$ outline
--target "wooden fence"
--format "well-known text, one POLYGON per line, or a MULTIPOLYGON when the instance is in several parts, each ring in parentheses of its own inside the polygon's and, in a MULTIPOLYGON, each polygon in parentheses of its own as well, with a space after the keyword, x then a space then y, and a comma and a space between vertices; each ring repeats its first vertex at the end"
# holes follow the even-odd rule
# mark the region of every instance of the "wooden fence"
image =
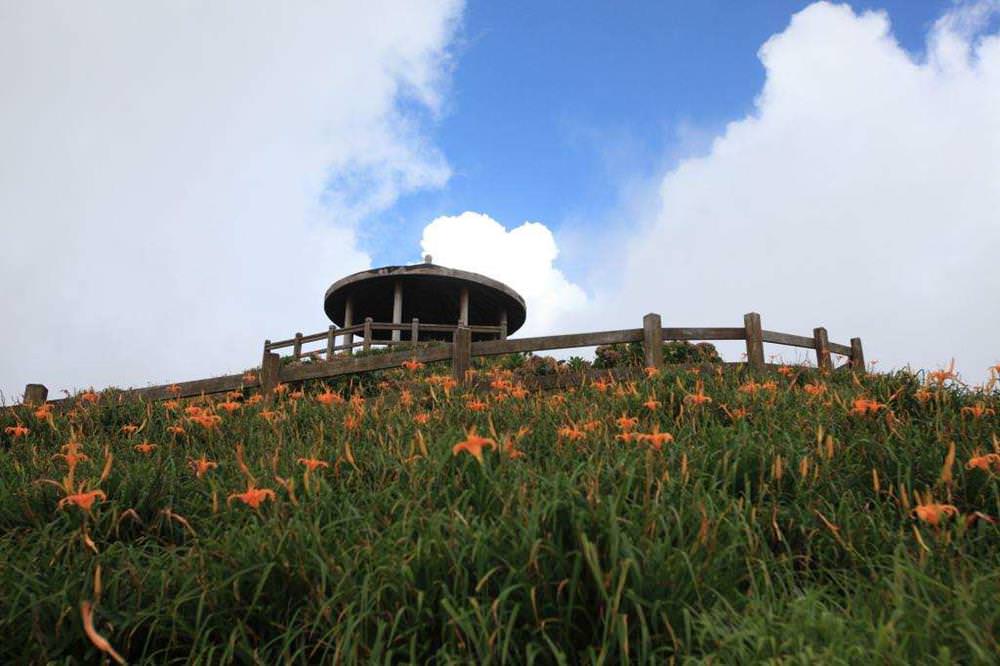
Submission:
MULTIPOLYGON (((361 356, 345 355, 334 356, 333 352, 359 346, 367 351, 373 343, 393 345, 394 341, 372 341, 371 330, 393 330, 413 324, 373 324, 370 320, 358 326, 331 330, 324 333, 276 342, 267 341, 259 374, 240 374, 130 390, 129 394, 150 400, 206 395, 244 388, 258 388, 266 395, 270 395, 279 383, 294 383, 399 367, 411 360, 427 363, 451 360, 452 375, 461 381, 466 381, 473 357, 587 347, 620 343, 639 342, 643 344, 645 366, 663 367, 662 346, 665 341, 702 341, 743 340, 746 344, 746 363, 753 369, 765 368, 764 342, 814 350, 818 368, 832 369, 832 354, 846 356, 854 370, 864 372, 865 362, 860 338, 852 338, 849 346, 830 342, 825 328, 815 328, 811 337, 764 330, 758 313, 746 313, 741 327, 693 328, 663 327, 658 313, 645 314, 642 328, 512 339, 472 341, 472 332, 495 333, 499 327, 440 327, 454 331, 452 343, 361 356), (293 359, 302 359, 301 344, 322 339, 327 341, 327 361, 285 364, 275 349, 293 346, 293 359), (362 333, 363 341, 358 344, 337 345, 330 342, 333 336, 344 335, 349 328, 362 333)), ((47 400, 47 388, 40 384, 29 384, 25 389, 24 403, 39 404, 47 400)), ((422 330, 433 330, 430 325, 421 325, 422 330)))

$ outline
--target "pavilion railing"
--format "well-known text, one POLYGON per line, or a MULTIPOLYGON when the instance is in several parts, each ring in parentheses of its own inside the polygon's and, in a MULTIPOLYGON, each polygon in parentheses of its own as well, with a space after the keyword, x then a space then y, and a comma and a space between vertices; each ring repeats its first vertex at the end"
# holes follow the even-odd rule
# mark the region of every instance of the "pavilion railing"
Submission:
MULTIPOLYGON (((385 348, 401 344, 411 345, 421 340, 421 334, 446 333, 453 340, 459 325, 434 324, 422 323, 416 317, 406 323, 393 323, 375 322, 369 316, 363 323, 345 327, 330 326, 327 331, 305 335, 297 332, 292 338, 276 341, 264 340, 264 354, 280 349, 292 348, 291 356, 294 361, 309 360, 332 360, 341 352, 353 353, 354 350, 368 351, 373 348, 385 348), (389 339, 376 339, 373 333, 382 331, 398 331, 399 335, 389 339), (319 349, 306 350, 303 346, 322 341, 325 346, 319 349), (338 344, 338 338, 346 341, 338 344)), ((473 325, 467 327, 473 334, 484 334, 495 336, 499 339, 506 339, 506 326, 501 324, 497 326, 483 325, 473 325)))
MULTIPOLYGON (((330 361, 286 364, 274 350, 297 344, 300 357, 302 344, 326 339, 329 351, 330 332, 266 343, 260 373, 247 373, 130 390, 129 394, 149 400, 198 396, 246 388, 258 388, 266 395, 271 395, 277 385, 401 367, 407 361, 430 363, 450 360, 452 376, 461 381, 468 380, 472 357, 562 349, 570 349, 620 343, 642 342, 646 367, 663 367, 663 342, 670 341, 744 340, 746 344, 746 365, 755 370, 765 369, 764 342, 814 350, 818 367, 822 370, 833 370, 832 354, 847 356, 851 368, 857 372, 865 372, 865 360, 860 338, 852 338, 849 346, 830 342, 825 327, 814 327, 812 337, 763 330, 759 313, 746 313, 742 327, 690 328, 663 327, 658 313, 644 316, 642 328, 512 339, 472 341, 472 332, 485 332, 499 327, 442 327, 454 331, 452 342, 424 348, 416 347, 379 354, 352 356, 344 355, 330 361)), ((47 388, 41 384, 28 384, 25 391, 24 403, 39 404, 47 400, 47 388)), ((400 324, 377 324, 367 321, 359 326, 363 336, 366 327, 370 330, 403 330, 400 324)), ((344 335, 346 331, 359 327, 333 329, 333 335, 344 335)), ((369 348, 377 342, 368 335, 369 348)), ((380 340, 378 344, 391 345, 393 341, 380 340)))

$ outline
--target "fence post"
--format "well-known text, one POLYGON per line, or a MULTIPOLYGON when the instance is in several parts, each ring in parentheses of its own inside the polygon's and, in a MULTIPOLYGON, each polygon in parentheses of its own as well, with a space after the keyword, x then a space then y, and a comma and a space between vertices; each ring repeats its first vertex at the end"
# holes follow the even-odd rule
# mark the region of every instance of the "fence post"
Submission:
POLYGON ((760 369, 764 367, 764 356, 762 330, 760 315, 754 312, 744 314, 744 320, 747 355, 747 361, 751 368, 760 369))
POLYGON ((864 373, 866 369, 864 356, 861 339, 856 337, 851 339, 850 343, 851 347, 851 355, 850 360, 852 368, 857 372, 864 373))
POLYGON ((813 332, 814 346, 816 351, 817 361, 817 365, 820 370, 830 370, 832 366, 831 354, 828 345, 828 335, 825 327, 816 327, 813 332))
POLYGON ((28 383, 25 388, 23 401, 24 405, 39 406, 46 402, 48 393, 47 387, 41 384, 28 383))
POLYGON ((644 360, 645 366, 660 369, 663 365, 663 350, 662 327, 661 318, 659 314, 653 313, 647 313, 643 319, 643 338, 644 360))
POLYGON ((327 348, 326 352, 327 360, 332 360, 334 355, 335 339, 335 325, 330 325, 328 331, 327 344, 327 348))
POLYGON ((411 343, 415 343, 419 341, 419 318, 413 318, 411 325, 411 343))
POLYGON ((293 354, 296 361, 300 360, 301 356, 302 338, 303 336, 301 332, 297 332, 295 335, 294 345, 293 350, 293 354))
POLYGON ((459 326, 455 331, 453 338, 452 351, 452 371, 454 378, 463 383, 467 380, 467 375, 471 365, 471 332, 469 328, 465 326, 459 326))
POLYGON ((273 395, 274 391, 280 380, 280 370, 281 362, 280 355, 269 351, 265 351, 263 356, 260 377, 260 382, 261 392, 266 398, 270 399, 273 395))
POLYGON ((362 348, 364 352, 368 352, 370 350, 372 339, 372 325, 373 319, 370 317, 366 317, 364 322, 363 337, 363 343, 362 348))

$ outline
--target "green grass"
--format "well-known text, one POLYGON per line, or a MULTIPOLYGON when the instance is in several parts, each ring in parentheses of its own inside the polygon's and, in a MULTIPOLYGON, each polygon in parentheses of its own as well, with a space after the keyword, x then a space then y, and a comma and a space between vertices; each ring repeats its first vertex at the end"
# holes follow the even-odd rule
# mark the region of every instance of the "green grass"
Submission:
POLYGON ((918 378, 904 373, 864 377, 796 368, 793 376, 770 375, 777 388, 745 393, 746 370, 721 370, 700 378, 712 402, 697 408, 686 401, 700 377, 683 370, 601 391, 590 384, 565 392, 496 399, 505 389, 489 391, 485 411, 470 411, 466 395, 393 371, 354 389, 366 403, 318 404, 313 387, 298 401, 284 395, 273 408, 285 417, 271 425, 256 404, 224 416, 218 431, 205 431, 159 403, 120 402, 114 392, 46 423, 21 406, 0 413, 0 657, 4 661, 83 663, 99 658, 81 623, 80 601, 96 601, 95 627, 129 662, 272 663, 299 662, 667 663, 994 663, 1000 645, 1000 528, 985 518, 1000 515, 997 475, 964 465, 975 454, 995 451, 999 417, 961 412, 975 403, 1000 411, 997 391, 975 394, 950 386, 921 394, 918 378), (74 506, 57 508, 64 491, 40 479, 63 480, 67 463, 52 456, 73 437, 90 459, 77 465, 75 478, 108 495, 89 514, 74 506), (517 444, 521 459, 488 449, 482 462, 452 450, 471 427, 499 442, 529 428, 517 444), (639 416, 638 432, 666 431, 675 437, 660 450, 618 438, 617 417, 639 416), (248 487, 235 453, 239 442, 256 485, 276 493, 257 510, 226 498, 248 487), (961 512, 936 526, 918 522, 911 510, 926 492, 961 512), (851 414, 852 401, 863 396, 888 405, 874 415, 851 414), (202 455, 220 465, 198 479, 187 462, 202 455), (568 441, 558 430, 595 421, 584 440, 568 441), (329 462, 305 479, 300 457, 329 462), (16 440, 2 431, 17 421, 31 430, 16 440), (813 398, 800 388, 815 379, 828 389, 813 398), (942 473, 951 443, 956 453, 950 480, 942 473), (413 404, 400 402, 402 382, 410 384, 413 404), (158 447, 147 455, 132 448, 146 439, 158 447), (174 437, 165 428, 179 422, 189 434, 174 437), (145 426, 134 436, 120 432, 129 423, 145 426), (97 566, 103 578, 99 600, 94 590, 97 566), (106 448, 114 458, 102 483, 106 448), (424 426, 412 418, 420 412, 432 415, 424 426), (739 406, 749 410, 744 419, 729 416, 739 406), (654 410, 642 405, 652 396, 662 404, 654 410))

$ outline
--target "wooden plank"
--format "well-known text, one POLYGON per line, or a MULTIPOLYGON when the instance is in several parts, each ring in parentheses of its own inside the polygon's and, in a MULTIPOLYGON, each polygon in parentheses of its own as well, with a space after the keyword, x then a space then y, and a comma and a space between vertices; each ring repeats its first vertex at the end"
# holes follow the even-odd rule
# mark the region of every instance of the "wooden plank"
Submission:
POLYGON ((281 381, 291 383, 314 379, 323 379, 343 375, 400 367, 403 362, 412 359, 425 363, 448 360, 451 356, 450 346, 440 346, 417 351, 409 350, 367 356, 342 358, 331 362, 321 362, 289 366, 282 366, 280 374, 281 381))
POLYGON ((762 328, 760 314, 751 312, 744 315, 744 323, 747 354, 747 361, 750 366, 755 369, 760 369, 764 367, 764 357, 762 328))
POLYGON ((643 340, 643 328, 588 333, 572 334, 501 340, 489 340, 472 343, 472 356, 484 356, 556 349, 564 349, 630 342, 637 342, 643 340))
POLYGON ((454 378, 463 383, 467 382, 468 378, 468 372, 471 367, 471 360, 472 356, 471 345, 471 332, 467 326, 459 326, 455 332, 453 345, 451 345, 452 357, 452 373, 454 378))
POLYGON ((653 368, 661 368, 663 364, 663 343, 662 334, 663 330, 660 315, 655 313, 647 313, 643 319, 643 345, 645 366, 653 368))
POLYGON ((852 347, 850 346, 830 342, 828 345, 829 350, 833 353, 841 355, 850 357, 852 354, 852 347))
POLYGON ((127 395, 141 398, 147 400, 157 400, 198 396, 202 394, 208 395, 244 388, 251 388, 259 386, 259 377, 250 382, 244 381, 243 373, 212 378, 175 383, 179 390, 174 392, 168 390, 172 385, 162 385, 124 391, 127 395))
POLYGON ((829 344, 827 330, 823 327, 816 327, 813 332, 813 336, 817 359, 817 367, 822 370, 828 370, 832 369, 832 362, 830 354, 829 344))
POLYGON ((675 327, 662 328, 662 338, 665 340, 677 341, 706 340, 741 340, 745 339, 745 329, 741 327, 679 328, 675 327))
POLYGON ((851 339, 851 352, 850 356, 851 366, 855 372, 864 373, 866 370, 864 355, 861 339, 856 337, 851 339))
POLYGON ((815 340, 811 337, 795 335, 766 330, 762 330, 762 338, 763 342, 778 344, 809 349, 815 349, 815 340))

